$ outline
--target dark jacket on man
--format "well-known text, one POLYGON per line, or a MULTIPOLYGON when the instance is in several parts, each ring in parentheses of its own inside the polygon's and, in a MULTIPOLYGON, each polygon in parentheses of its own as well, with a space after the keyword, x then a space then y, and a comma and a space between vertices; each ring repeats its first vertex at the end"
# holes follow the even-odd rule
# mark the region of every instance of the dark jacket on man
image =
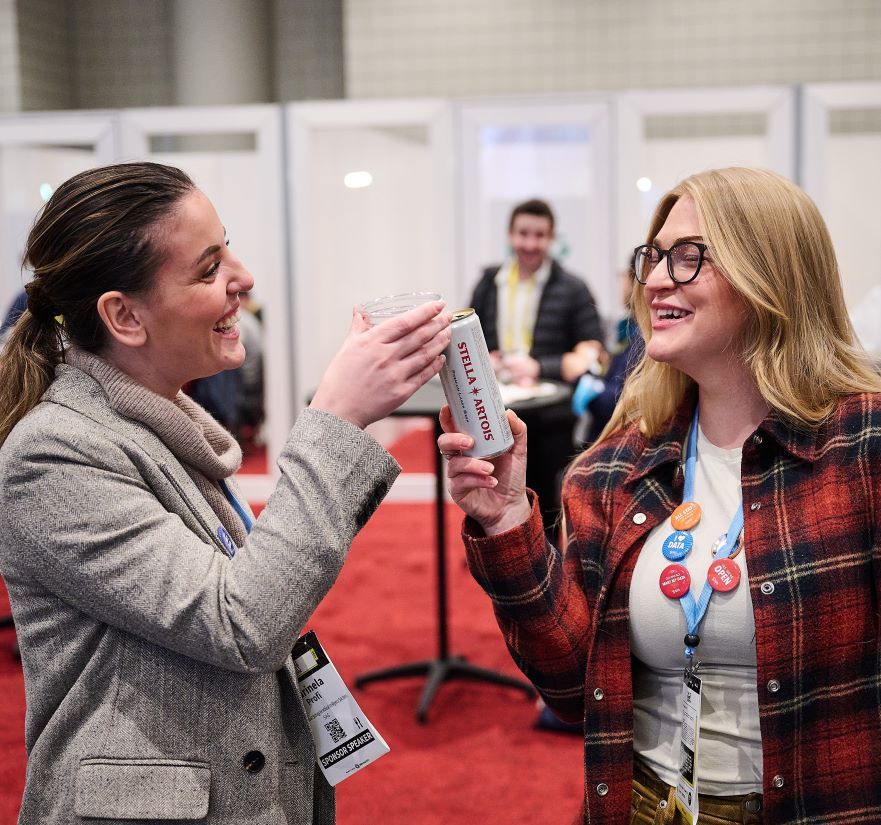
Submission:
MULTIPOLYGON (((530 354, 540 364, 540 378, 561 381, 561 363, 563 354, 572 350, 581 340, 603 340, 602 328, 594 299, 585 283, 579 278, 565 271, 557 261, 552 260, 550 274, 540 297, 530 354)), ((499 350, 497 324, 497 288, 495 279, 500 267, 496 265, 485 269, 473 293, 471 305, 479 316, 489 350, 499 350)))

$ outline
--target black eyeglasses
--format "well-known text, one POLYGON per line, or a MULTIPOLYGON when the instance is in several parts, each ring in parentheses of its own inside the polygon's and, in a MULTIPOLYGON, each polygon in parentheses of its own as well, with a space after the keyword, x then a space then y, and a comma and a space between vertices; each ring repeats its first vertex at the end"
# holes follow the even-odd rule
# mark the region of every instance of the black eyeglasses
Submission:
POLYGON ((700 272, 707 246, 701 243, 689 241, 685 241, 673 245, 667 251, 653 244, 637 246, 634 252, 634 276, 640 284, 646 284, 648 277, 661 260, 666 256, 669 276, 676 284, 685 284, 694 280, 700 272))

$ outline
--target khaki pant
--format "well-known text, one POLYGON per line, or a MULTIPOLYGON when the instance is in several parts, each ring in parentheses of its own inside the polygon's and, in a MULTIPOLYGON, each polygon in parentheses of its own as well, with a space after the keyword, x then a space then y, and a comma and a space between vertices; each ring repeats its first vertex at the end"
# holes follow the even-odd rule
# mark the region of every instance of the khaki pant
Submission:
MULTIPOLYGON (((665 784, 649 769, 637 760, 634 770, 630 821, 631 825, 684 825, 685 821, 675 805, 675 789, 665 784)), ((747 795, 719 797, 700 794, 698 825, 729 825, 734 822, 743 825, 762 825, 762 794, 752 793, 747 795)))

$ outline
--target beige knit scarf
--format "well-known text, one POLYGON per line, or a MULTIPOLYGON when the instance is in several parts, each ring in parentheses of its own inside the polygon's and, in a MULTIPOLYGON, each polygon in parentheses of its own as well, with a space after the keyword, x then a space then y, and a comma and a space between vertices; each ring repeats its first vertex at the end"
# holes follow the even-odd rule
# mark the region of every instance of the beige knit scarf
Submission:
POLYGON ((220 488, 218 480, 230 477, 240 468, 243 453, 234 438, 204 409, 181 391, 172 402, 146 388, 99 356, 71 347, 65 352, 65 362, 94 378, 102 386, 114 411, 121 415, 144 424, 156 434, 181 463, 239 548, 247 538, 244 524, 220 488))

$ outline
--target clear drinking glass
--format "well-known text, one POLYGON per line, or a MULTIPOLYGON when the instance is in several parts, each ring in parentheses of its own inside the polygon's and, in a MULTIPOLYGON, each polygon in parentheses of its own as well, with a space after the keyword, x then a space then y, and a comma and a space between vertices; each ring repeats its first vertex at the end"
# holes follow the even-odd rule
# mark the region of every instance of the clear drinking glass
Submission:
POLYGON ((359 306, 359 310, 364 318, 372 325, 376 325, 392 317, 396 316, 425 303, 440 300, 441 294, 433 292, 410 292, 376 298, 359 306))

